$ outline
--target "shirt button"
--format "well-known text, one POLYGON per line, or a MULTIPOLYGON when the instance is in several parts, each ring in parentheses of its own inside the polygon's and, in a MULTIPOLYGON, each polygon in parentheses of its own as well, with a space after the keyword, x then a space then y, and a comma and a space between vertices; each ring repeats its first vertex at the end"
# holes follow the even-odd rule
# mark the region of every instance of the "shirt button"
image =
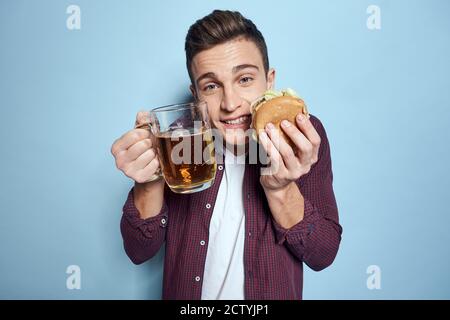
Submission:
POLYGON ((200 277, 198 276, 196 276, 195 279, 196 282, 199 282, 200 281, 200 277))
POLYGON ((250 232, 248 234, 250 238, 252 235, 252 233, 250 232))
POLYGON ((164 226, 166 224, 166 220, 167 219, 163 218, 162 217, 161 222, 164 226))
POLYGON ((218 170, 223 170, 223 166, 221 165, 219 165, 218 168, 218 170))
POLYGON ((211 204, 207 203, 206 206, 207 209, 210 209, 211 208, 211 204))
POLYGON ((205 245, 205 241, 203 240, 201 240, 200 243, 201 246, 204 246, 205 245))

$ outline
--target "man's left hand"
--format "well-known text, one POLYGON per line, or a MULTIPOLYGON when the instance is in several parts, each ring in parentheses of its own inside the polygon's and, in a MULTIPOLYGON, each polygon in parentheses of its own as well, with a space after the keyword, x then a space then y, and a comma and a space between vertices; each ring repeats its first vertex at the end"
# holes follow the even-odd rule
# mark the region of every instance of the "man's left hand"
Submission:
POLYGON ((270 123, 266 125, 265 132, 262 131, 259 135, 259 139, 270 160, 270 166, 263 169, 260 179, 262 185, 266 192, 282 190, 288 187, 291 182, 295 181, 310 171, 312 165, 318 161, 318 155, 321 139, 308 117, 301 113, 296 116, 296 124, 283 120, 281 124, 281 128, 297 147, 294 149, 282 138, 276 128, 270 123))

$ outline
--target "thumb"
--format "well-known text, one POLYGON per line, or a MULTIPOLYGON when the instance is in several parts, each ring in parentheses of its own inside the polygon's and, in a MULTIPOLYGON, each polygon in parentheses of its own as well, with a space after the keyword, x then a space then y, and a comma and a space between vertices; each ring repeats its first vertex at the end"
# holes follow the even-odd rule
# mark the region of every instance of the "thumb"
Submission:
POLYGON ((141 126, 150 123, 150 113, 151 112, 142 110, 137 113, 135 124, 135 128, 139 126, 141 126))

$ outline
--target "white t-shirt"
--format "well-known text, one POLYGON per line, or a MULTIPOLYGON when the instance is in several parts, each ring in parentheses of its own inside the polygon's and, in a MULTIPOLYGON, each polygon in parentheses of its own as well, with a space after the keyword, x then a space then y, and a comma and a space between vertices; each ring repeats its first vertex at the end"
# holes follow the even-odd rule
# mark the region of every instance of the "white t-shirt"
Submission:
POLYGON ((202 289, 202 299, 224 299, 237 300, 244 299, 244 262, 243 257, 244 251, 245 229, 245 217, 243 201, 243 182, 245 167, 245 155, 237 157, 225 148, 225 171, 221 181, 209 228, 209 237, 202 289))

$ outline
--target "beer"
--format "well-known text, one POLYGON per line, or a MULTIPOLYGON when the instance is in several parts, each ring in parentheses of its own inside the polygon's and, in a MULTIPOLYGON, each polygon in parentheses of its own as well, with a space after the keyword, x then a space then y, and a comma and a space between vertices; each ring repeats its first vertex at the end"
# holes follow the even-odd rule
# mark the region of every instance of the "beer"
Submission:
POLYGON ((157 151, 162 174, 167 184, 174 193, 192 193, 204 190, 210 187, 213 183, 216 172, 216 164, 213 140, 211 126, 209 122, 207 104, 204 100, 194 102, 177 104, 159 107, 150 111, 150 126, 154 143, 157 151))
POLYGON ((189 193, 193 190, 199 191, 207 188, 212 185, 215 177, 217 165, 215 159, 214 143, 212 137, 211 129, 206 129, 202 128, 194 133, 190 130, 183 130, 180 135, 173 132, 158 133, 155 135, 157 150, 163 175, 168 185, 174 192, 183 193, 189 193))

